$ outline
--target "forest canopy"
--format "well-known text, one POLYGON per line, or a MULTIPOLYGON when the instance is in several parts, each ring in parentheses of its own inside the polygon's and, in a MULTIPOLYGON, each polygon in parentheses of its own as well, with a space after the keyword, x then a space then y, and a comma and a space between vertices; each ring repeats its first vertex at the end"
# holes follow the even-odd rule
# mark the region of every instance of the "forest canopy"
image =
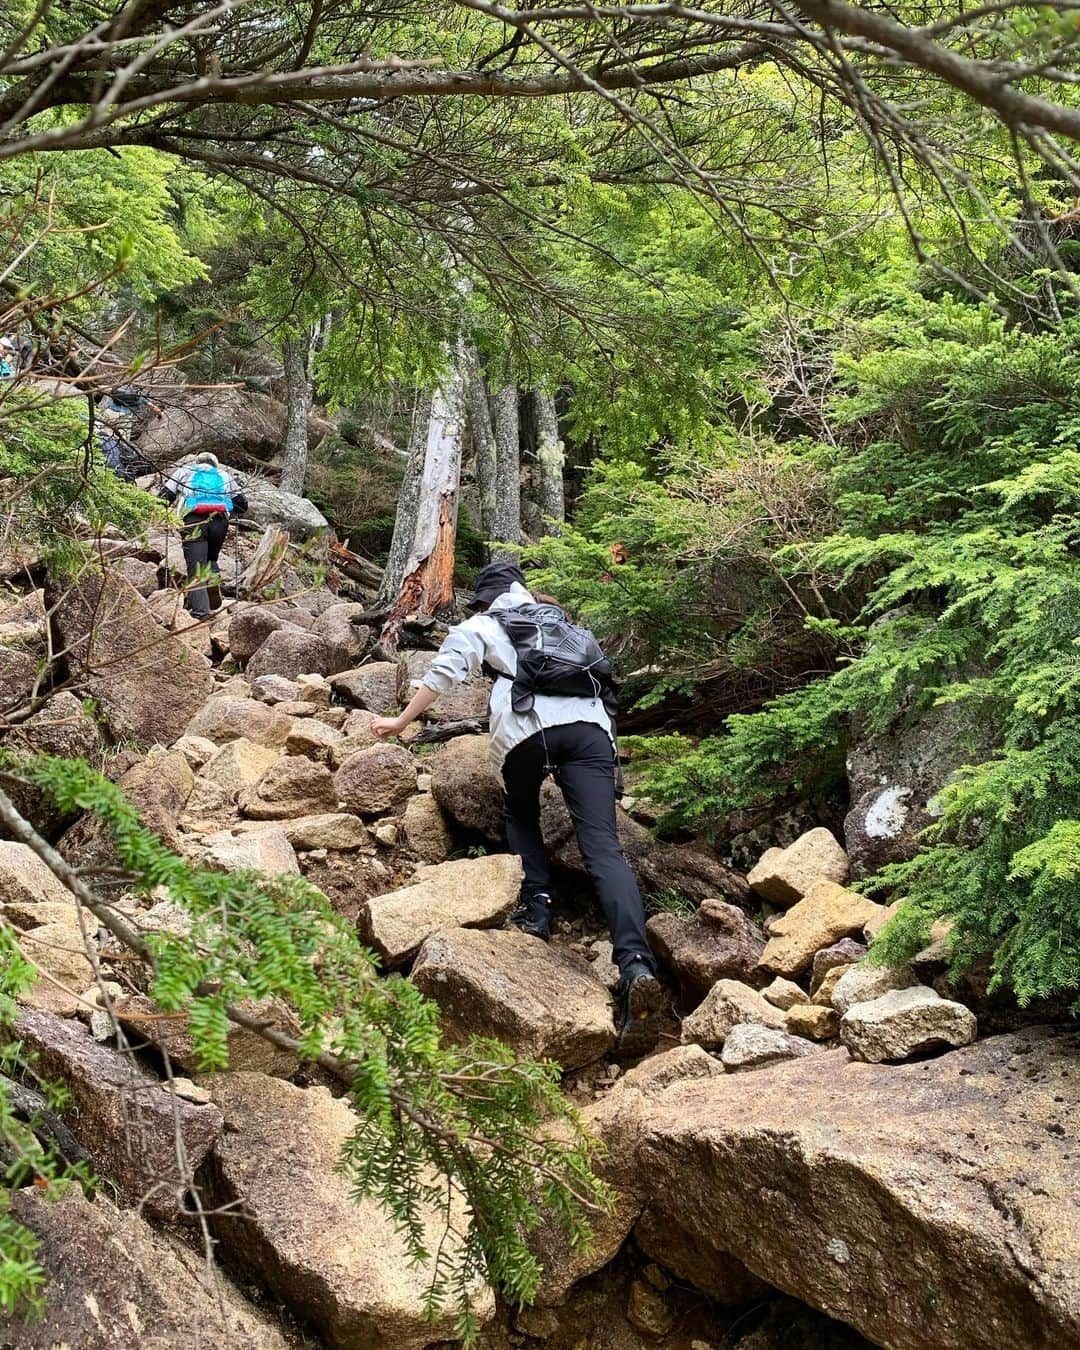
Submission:
MULTIPOLYGON (((86 540, 107 528, 131 536, 160 518, 161 506, 104 469, 94 422, 99 395, 129 380, 161 402, 225 398, 230 435, 240 406, 280 410, 284 429, 255 471, 326 513, 337 551, 302 557, 311 587, 347 558, 387 660, 407 623, 447 621, 479 562, 511 553, 602 639, 622 678, 628 768, 664 839, 710 845, 732 867, 796 819, 842 828, 855 803, 853 762, 912 740, 934 744, 936 783, 903 850, 872 855, 856 884, 900 906, 871 955, 900 965, 938 939, 955 975, 974 971, 1022 1006, 1080 996, 1080 501, 1080 188, 1077 5, 768 3, 505 6, 490 0, 173 3, 169 0, 10 0, 0 17, 0 332, 23 336, 71 397, 44 397, 31 372, 0 386, 4 545, 31 538, 43 565, 65 576, 102 563, 86 540)), ((590 1172, 592 1151, 548 1066, 519 1062, 494 1043, 448 1050, 414 986, 382 980, 356 937, 299 878, 267 888, 193 868, 142 828, 112 782, 49 756, 18 767, 22 787, 113 830, 127 884, 143 899, 163 883, 206 931, 197 958, 165 938, 136 947, 163 1008, 190 1011, 203 1061, 218 1069, 245 983, 293 1002, 302 1023, 295 1049, 343 1083, 364 1120, 345 1162, 357 1190, 379 1196, 409 1229, 431 1165, 468 1191, 477 1216, 464 1271, 443 1270, 432 1300, 459 1298, 462 1334, 473 1334, 467 1279, 485 1269, 511 1297, 527 1300, 540 1277, 524 1235, 538 1220, 532 1179, 578 1243, 608 1196, 590 1172), (332 992, 311 975, 314 952, 341 978, 332 992), (495 1086, 490 1098, 465 1086, 477 1064, 495 1086), (486 1168, 491 1138, 508 1140, 504 1166, 486 1168), (562 1116, 566 1149, 542 1132, 550 1115, 562 1116), (225 935, 214 916, 233 905, 244 919, 225 935)), ((0 1306, 12 1306, 39 1283, 26 1233, 0 1212, 0 1243, 12 1259, 0 1306)), ((5 731, 23 727, 52 695, 53 652, 2 712, 5 731)), ((3 1009, 33 978, 10 943, 3 1009)), ((112 901, 90 888, 79 902, 118 937, 112 901)), ((51 843, 2 796, 5 830, 51 843)), ((0 1091, 0 1127, 34 1152, 0 1091)), ((69 1173, 53 1158, 33 1163, 49 1182, 69 1173)))

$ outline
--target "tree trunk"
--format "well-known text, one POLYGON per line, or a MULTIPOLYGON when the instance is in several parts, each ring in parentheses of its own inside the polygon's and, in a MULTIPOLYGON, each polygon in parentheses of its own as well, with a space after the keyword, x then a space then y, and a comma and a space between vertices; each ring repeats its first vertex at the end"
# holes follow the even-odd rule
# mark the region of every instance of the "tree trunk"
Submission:
POLYGON ((399 492, 392 539, 377 600, 378 604, 391 606, 398 596, 416 533, 421 483, 423 477, 428 427, 431 419, 433 397, 430 393, 420 393, 417 398, 413 413, 404 474, 399 492))
POLYGON ((492 537, 503 544, 518 544, 521 540, 521 489, 519 403, 518 386, 511 384, 500 390, 494 397, 494 429, 496 449, 496 477, 495 510, 492 526, 492 537))
POLYGON ((465 363, 463 347, 460 343, 454 349, 452 367, 441 385, 426 403, 426 416, 418 415, 410 445, 410 453, 388 565, 384 593, 392 586, 400 555, 404 554, 399 586, 379 642, 386 656, 396 651, 401 624, 410 614, 433 615, 452 607, 458 499, 465 414, 465 363), (413 526, 407 552, 403 541, 409 535, 407 518, 412 517, 413 526), (402 544, 397 538, 401 526, 402 544))
POLYGON ((306 332, 301 338, 291 338, 284 340, 282 349, 287 399, 287 420, 282 473, 280 480, 280 489, 297 495, 303 495, 308 455, 308 420, 311 404, 311 384, 308 368, 311 334, 306 332))
POLYGON ((466 389, 468 414, 474 452, 476 481, 480 508, 480 531, 485 539, 493 538, 496 502, 496 446, 487 391, 478 353, 474 345, 470 345, 466 352, 466 389))
POLYGON ((559 438, 557 414, 553 394, 538 389, 533 396, 535 411, 537 439, 537 457, 539 469, 540 506, 544 521, 544 532, 550 535, 560 535, 565 516, 564 465, 565 461, 564 445, 559 438))

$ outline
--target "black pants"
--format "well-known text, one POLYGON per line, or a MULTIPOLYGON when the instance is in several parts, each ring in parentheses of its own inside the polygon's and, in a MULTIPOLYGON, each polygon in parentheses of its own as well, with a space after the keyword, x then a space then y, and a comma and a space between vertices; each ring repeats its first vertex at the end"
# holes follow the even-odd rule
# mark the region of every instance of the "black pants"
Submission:
POLYGON ((551 871, 540 826, 540 788, 550 766, 573 821, 582 858, 596 890, 610 930, 615 963, 622 969, 633 959, 643 959, 652 970, 656 966, 646 938, 643 906, 637 883, 623 853, 616 830, 615 761, 611 741, 601 726, 579 722, 540 731, 513 748, 503 764, 508 842, 512 850, 521 856, 524 871, 523 898, 551 890, 551 871))
MULTIPOLYGON (((215 573, 219 572, 218 559, 227 535, 229 522, 226 512, 219 512, 206 516, 198 516, 193 513, 185 517, 182 533, 182 545, 189 581, 194 578, 199 568, 209 567, 215 573)), ((185 602, 186 606, 195 618, 206 618, 211 613, 207 587, 203 584, 189 588, 185 602)))

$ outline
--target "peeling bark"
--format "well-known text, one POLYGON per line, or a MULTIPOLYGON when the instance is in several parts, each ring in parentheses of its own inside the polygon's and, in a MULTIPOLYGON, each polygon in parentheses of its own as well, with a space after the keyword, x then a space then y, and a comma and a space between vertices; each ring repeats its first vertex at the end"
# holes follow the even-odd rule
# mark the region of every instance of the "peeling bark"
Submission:
POLYGON ((379 641, 386 655, 396 651, 401 624, 411 615, 434 615, 450 608, 454 601, 453 582, 458 503, 465 410, 465 357, 460 342, 453 353, 453 363, 445 380, 426 403, 426 416, 418 415, 410 445, 410 455, 395 532, 383 592, 392 587, 399 557, 405 555, 398 585, 393 589, 393 604, 379 641), (397 537, 400 525, 402 541, 409 535, 408 520, 411 516, 413 526, 407 551, 397 537))

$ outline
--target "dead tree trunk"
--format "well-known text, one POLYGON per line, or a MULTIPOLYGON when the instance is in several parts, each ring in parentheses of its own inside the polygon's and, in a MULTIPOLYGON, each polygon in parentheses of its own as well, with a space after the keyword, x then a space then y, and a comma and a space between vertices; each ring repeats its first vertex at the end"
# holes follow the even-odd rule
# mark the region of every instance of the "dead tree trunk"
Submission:
MULTIPOLYGON (((379 641, 386 656, 396 651, 401 624, 410 615, 433 615, 452 607, 457 516, 465 410, 465 363, 463 345, 459 342, 453 351, 451 368, 441 386, 432 394, 425 418, 419 418, 414 428, 401 503, 414 521, 408 548, 401 544, 404 560, 399 585, 379 641), (414 488, 409 486, 410 475, 418 479, 414 488)), ((403 541, 408 533, 406 520, 395 524, 395 545, 401 523, 403 541)), ((391 562, 395 563, 393 543, 386 575, 392 585, 391 562)))
POLYGON ((476 480, 480 509, 480 529, 485 540, 493 537, 496 503, 496 444, 486 386, 476 346, 470 345, 466 352, 466 391, 468 416, 474 452, 476 480))
POLYGON ((421 483, 423 477, 428 428, 432 411, 432 394, 422 392, 418 397, 414 408, 404 474, 399 492, 392 539, 376 604, 392 606, 399 594, 416 533, 421 483))
POLYGON ((306 332, 302 337, 285 339, 282 347, 287 399, 287 419, 282 472, 280 482, 281 489, 296 495, 303 495, 308 455, 308 421, 311 405, 312 391, 308 366, 312 334, 306 332))
POLYGON ((546 534, 559 535, 565 518, 564 472, 565 454, 563 443, 559 438, 558 420, 553 394, 543 390, 536 390, 533 395, 536 422, 540 507, 544 522, 543 527, 546 534))
POLYGON ((518 544, 522 537, 521 514, 521 483, 519 405, 519 391, 515 383, 500 389, 493 399, 496 458, 495 512, 492 524, 492 537, 503 544, 518 544))

